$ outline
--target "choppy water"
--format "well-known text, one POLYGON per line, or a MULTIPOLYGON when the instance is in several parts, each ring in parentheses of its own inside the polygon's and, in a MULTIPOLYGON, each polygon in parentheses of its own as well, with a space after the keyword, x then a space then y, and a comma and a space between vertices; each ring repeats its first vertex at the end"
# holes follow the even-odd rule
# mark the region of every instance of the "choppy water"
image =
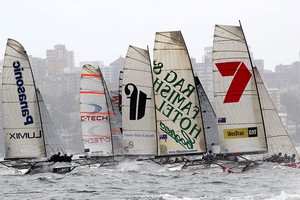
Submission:
POLYGON ((132 162, 124 162, 115 167, 105 168, 77 168, 70 173, 64 175, 51 173, 45 173, 30 175, 17 175, 11 170, 0 166, 0 199, 89 199, 121 199, 136 200, 143 199, 152 200, 156 199, 163 200, 171 200, 182 199, 186 200, 203 199, 245 199, 249 200, 254 199, 286 199, 293 200, 300 199, 300 169, 274 167, 270 162, 242 174, 224 174, 220 168, 198 169, 190 169, 179 171, 170 171, 165 168, 152 163, 132 162))

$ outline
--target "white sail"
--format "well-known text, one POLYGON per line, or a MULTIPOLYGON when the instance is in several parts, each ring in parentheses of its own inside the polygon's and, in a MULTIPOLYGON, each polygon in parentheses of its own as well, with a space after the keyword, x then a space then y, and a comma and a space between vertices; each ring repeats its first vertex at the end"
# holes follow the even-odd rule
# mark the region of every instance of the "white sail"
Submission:
POLYGON ((197 88, 199 96, 199 98, 202 114, 203 121, 203 125, 205 129, 205 138, 208 149, 213 151, 215 153, 219 153, 218 151, 219 141, 219 137, 217 125, 217 120, 216 115, 210 102, 202 85, 198 77, 195 77, 196 81, 197 88))
POLYGON ((299 156, 296 149, 287 132, 279 116, 270 96, 259 73, 257 67, 253 67, 259 94, 260 95, 263 118, 265 123, 265 127, 267 139, 268 149, 268 153, 270 156, 274 154, 282 153, 282 155, 286 154, 291 157, 293 153, 296 155, 295 159, 299 161, 299 156))
POLYGON ((265 133, 259 99, 255 80, 253 75, 252 66, 245 38, 241 26, 234 26, 216 25, 215 27, 213 47, 213 72, 214 94, 219 135, 221 151, 224 153, 243 153, 266 152, 267 149, 265 133))
POLYGON ((124 147, 124 155, 156 155, 157 153, 156 125, 155 116, 154 100, 152 82, 151 66, 149 54, 149 51, 135 47, 129 46, 125 60, 125 64, 123 72, 122 89, 122 115, 124 147))
POLYGON ((53 155, 58 153, 58 152, 62 153, 66 153, 61 139, 60 138, 53 122, 49 112, 44 101, 39 89, 37 89, 37 96, 40 108, 41 117, 42 119, 42 123, 44 134, 46 151, 47 157, 49 157, 53 155))
POLYGON ((100 69, 90 65, 84 65, 82 71, 81 75, 80 92, 80 107, 81 119, 82 135, 84 143, 85 152, 89 155, 98 156, 113 156, 112 144, 111 129, 109 121, 109 115, 112 114, 108 110, 105 94, 103 83, 101 79, 102 75, 99 70, 100 69))
POLYGON ((159 155, 167 155, 188 154, 206 152, 206 147, 200 107, 194 77, 190 60, 184 40, 180 31, 174 31, 172 32, 157 32, 155 37, 153 71, 153 82, 155 97, 157 120, 157 128, 160 148, 159 149, 159 155))
POLYGON ((3 98, 2 102, 3 106, 3 132, 5 139, 5 150, 7 159, 14 158, 32 158, 45 157, 45 151, 42 126, 35 85, 29 60, 25 50, 20 43, 12 39, 8 39, 5 54, 3 68, 2 86, 3 92, 3 98))

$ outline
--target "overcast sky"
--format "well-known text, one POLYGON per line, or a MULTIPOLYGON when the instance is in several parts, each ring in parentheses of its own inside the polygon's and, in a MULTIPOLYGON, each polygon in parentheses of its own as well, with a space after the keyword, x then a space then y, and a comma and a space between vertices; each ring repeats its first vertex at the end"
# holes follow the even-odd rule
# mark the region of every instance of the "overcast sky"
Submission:
POLYGON ((65 44, 67 49, 75 52, 76 66, 78 66, 80 61, 102 60, 107 66, 121 55, 125 56, 129 44, 145 49, 148 45, 152 52, 155 32, 162 31, 181 30, 189 51, 190 56, 196 58, 198 63, 202 61, 204 47, 212 46, 214 26, 215 24, 238 25, 238 20, 241 20, 246 38, 256 59, 264 59, 266 69, 274 69, 277 64, 289 64, 299 60, 300 40, 300 0, 295 0, 0 0, 0 54, 4 55, 7 38, 13 38, 20 42, 31 56, 46 58, 46 49, 53 49, 54 44, 65 44))

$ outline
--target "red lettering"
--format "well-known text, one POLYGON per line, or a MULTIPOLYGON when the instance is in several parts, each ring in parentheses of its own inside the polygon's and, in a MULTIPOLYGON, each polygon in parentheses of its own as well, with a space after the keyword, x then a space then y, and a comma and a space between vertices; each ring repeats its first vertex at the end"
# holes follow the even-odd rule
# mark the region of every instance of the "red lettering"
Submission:
POLYGON ((102 116, 102 120, 104 120, 108 121, 109 119, 109 117, 107 116, 102 116))
POLYGON ((111 138, 109 137, 104 136, 104 137, 89 138, 85 138, 84 141, 85 144, 93 144, 105 142, 111 142, 111 138))
POLYGON ((110 118, 106 115, 107 116, 91 116, 85 115, 87 116, 81 116, 81 121, 108 121, 109 119, 110 118))

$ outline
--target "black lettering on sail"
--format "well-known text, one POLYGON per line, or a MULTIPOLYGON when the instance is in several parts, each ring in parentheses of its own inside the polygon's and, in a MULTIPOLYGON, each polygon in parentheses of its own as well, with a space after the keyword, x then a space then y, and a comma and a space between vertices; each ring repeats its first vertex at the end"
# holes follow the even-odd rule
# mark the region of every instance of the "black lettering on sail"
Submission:
POLYGON ((145 116, 146 102, 147 99, 151 99, 152 98, 147 98, 147 94, 141 91, 138 91, 137 87, 134 84, 130 83, 125 86, 125 94, 129 97, 126 97, 130 99, 129 112, 129 119, 132 120, 137 120, 141 119, 145 116), (128 86, 132 86, 133 88, 132 93, 128 86), (137 103, 138 101, 138 105, 137 103))
POLYGON ((139 119, 143 118, 145 114, 146 102, 147 98, 147 94, 143 93, 145 92, 140 91, 139 93, 139 97, 138 112, 138 119, 139 119))
POLYGON ((132 120, 136 120, 136 113, 137 99, 137 95, 138 95, 136 86, 134 84, 130 83, 125 86, 125 94, 130 97, 126 97, 130 99, 130 107, 129 105, 130 109, 129 114, 130 115, 129 119, 132 120), (129 86, 132 86, 133 87, 133 91, 131 92, 129 88, 129 86))

